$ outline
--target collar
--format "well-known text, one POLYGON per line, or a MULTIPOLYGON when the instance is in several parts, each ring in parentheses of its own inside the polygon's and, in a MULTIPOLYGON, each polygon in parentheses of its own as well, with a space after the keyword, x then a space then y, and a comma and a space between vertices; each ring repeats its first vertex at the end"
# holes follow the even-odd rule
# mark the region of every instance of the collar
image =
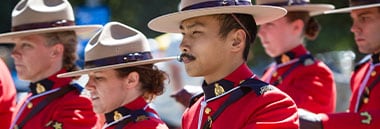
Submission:
POLYGON ((208 84, 204 81, 202 85, 202 88, 204 92, 205 96, 205 100, 221 95, 226 92, 229 91, 245 80, 254 76, 253 72, 250 70, 246 63, 243 63, 243 64, 230 74, 224 78, 218 81, 208 84))
POLYGON ((30 89, 32 93, 32 96, 40 94, 53 89, 62 87, 68 85, 72 80, 72 78, 57 78, 57 75, 63 73, 67 72, 66 71, 65 69, 61 69, 61 70, 49 77, 36 82, 31 82, 29 86, 30 89))
POLYGON ((380 63, 380 53, 376 53, 378 54, 374 54, 371 56, 372 64, 375 64, 380 63))
POLYGON ((105 114, 106 119, 106 123, 108 124, 113 123, 117 121, 122 120, 124 118, 128 117, 128 115, 131 115, 132 111, 138 110, 141 109, 145 110, 146 106, 148 105, 144 98, 142 97, 138 97, 138 98, 127 104, 112 111, 105 114))
POLYGON ((302 44, 298 46, 289 51, 274 58, 277 65, 278 64, 286 63, 292 60, 300 57, 304 55, 309 53, 305 47, 302 44))

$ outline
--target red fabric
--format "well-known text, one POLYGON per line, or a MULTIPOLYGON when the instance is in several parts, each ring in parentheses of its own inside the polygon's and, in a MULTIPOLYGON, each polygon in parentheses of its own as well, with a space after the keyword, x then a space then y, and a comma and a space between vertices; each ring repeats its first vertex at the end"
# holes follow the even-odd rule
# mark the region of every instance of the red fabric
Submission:
MULTIPOLYGON (((82 95, 76 90, 72 90, 61 97, 56 99, 50 103, 42 110, 30 119, 23 127, 23 129, 52 129, 54 124, 61 124, 61 127, 67 129, 88 129, 101 127, 97 123, 97 115, 93 111, 91 102, 89 98, 82 95), (51 122, 51 124, 48 123, 51 122)), ((57 74, 66 72, 63 70, 54 75, 48 78, 50 80, 54 82, 53 89, 61 87, 66 86, 71 82, 71 78, 63 78, 61 79, 56 77, 57 74)), ((21 108, 22 112, 21 116, 17 120, 17 124, 29 114, 31 110, 26 106, 23 111, 21 108)), ((42 100, 46 98, 46 95, 39 97, 31 100, 34 106, 38 105, 42 100)), ((23 104, 25 100, 19 106, 19 108, 23 104)), ((28 98, 31 98, 30 94, 28 98)))
MULTIPOLYGON (((122 128, 124 129, 168 129, 168 128, 164 122, 160 119, 159 118, 149 117, 149 119, 136 122, 131 122, 127 124, 122 128)), ((133 110, 143 109, 147 104, 145 100, 141 97, 139 97, 139 98, 130 103, 124 106, 127 108, 133 110)), ((145 110, 145 111, 157 114, 155 110, 149 107, 145 110)), ((112 126, 105 128, 108 129, 115 129, 117 123, 112 126)))
MULTIPOLYGON (((302 108, 315 113, 332 113, 335 111, 336 97, 336 89, 333 77, 333 74, 327 66, 323 63, 321 61, 315 60, 313 64, 305 65, 301 64, 289 72, 277 86, 281 90, 286 93, 294 100, 297 105, 297 107, 302 108)), ((262 80, 270 80, 271 85, 282 75, 292 67, 296 63, 294 62, 276 69, 277 76, 273 75, 275 69, 274 65, 269 68, 264 74, 262 80)), ((292 50, 294 52, 298 55, 303 55, 307 54, 306 48, 305 50, 303 46, 300 49, 300 46, 292 50)), ((299 59, 299 57, 293 59, 299 59)))
MULTIPOLYGON (((296 106, 289 96, 282 92, 275 87, 274 90, 268 91, 258 97, 254 91, 250 92, 235 102, 228 106, 218 118, 212 122, 212 129, 255 129, 253 128, 262 129, 296 129, 299 127, 298 122, 298 118, 296 106)), ((192 106, 185 111, 183 116, 182 123, 182 129, 197 129, 198 123, 201 107, 200 103, 203 101, 204 97, 202 97, 192 106)), ((240 81, 251 77, 253 73, 249 69, 245 63, 236 70, 224 79, 235 82, 235 87, 240 81)), ((211 113, 208 115, 213 115, 213 114, 226 100, 230 95, 230 93, 215 100, 207 102, 207 107, 211 108, 211 113)), ((201 129, 209 116, 203 113, 201 129)))
MULTIPOLYGON (((334 129, 338 128, 349 129, 380 129, 380 87, 378 82, 371 91, 370 94, 369 100, 367 104, 363 104, 359 110, 355 112, 355 107, 358 103, 357 99, 359 92, 359 88, 365 77, 365 75, 371 74, 372 71, 368 71, 370 64, 369 62, 365 64, 359 69, 355 71, 352 76, 351 80, 351 84, 352 94, 350 106, 349 111, 344 113, 331 114, 323 115, 323 123, 324 129, 334 129), (371 118, 370 124, 363 123, 363 120, 367 120, 367 116, 360 115, 367 111, 371 118)), ((372 70, 377 72, 376 76, 369 76, 368 82, 364 86, 369 86, 372 81, 376 78, 380 77, 380 63, 372 70)))
POLYGON ((0 125, 0 129, 9 129, 12 121, 13 119, 13 112, 15 111, 16 105, 16 90, 8 68, 3 61, 3 60, 0 59, 0 74, 1 72, 0 79, 0 125))

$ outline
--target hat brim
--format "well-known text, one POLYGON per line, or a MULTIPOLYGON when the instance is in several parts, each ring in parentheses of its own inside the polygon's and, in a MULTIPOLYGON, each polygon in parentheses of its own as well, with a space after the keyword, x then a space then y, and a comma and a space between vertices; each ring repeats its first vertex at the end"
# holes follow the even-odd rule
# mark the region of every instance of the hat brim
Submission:
POLYGON ((287 6, 283 6, 288 12, 297 11, 305 11, 310 13, 310 16, 314 16, 318 15, 323 14, 324 11, 332 10, 336 7, 330 4, 306 4, 304 5, 297 5, 287 6))
POLYGON ((328 14, 341 13, 348 13, 352 11, 353 10, 362 9, 366 8, 379 7, 380 5, 380 3, 377 4, 363 5, 349 7, 337 9, 328 11, 325 11, 324 14, 328 14))
POLYGON ((66 31, 75 31, 78 35, 82 35, 93 32, 101 28, 103 26, 99 25, 78 25, 74 26, 67 26, 57 27, 45 28, 28 30, 13 32, 11 32, 0 34, 0 44, 5 43, 12 43, 14 42, 14 38, 22 36, 45 33, 53 32, 66 31))
POLYGON ((166 57, 164 58, 159 58, 148 60, 139 61, 131 62, 120 64, 111 65, 99 67, 86 69, 70 72, 57 75, 57 77, 61 78, 70 77, 81 76, 79 75, 87 74, 91 72, 100 71, 104 70, 115 69, 129 67, 137 66, 141 65, 152 64, 160 62, 168 61, 177 59, 177 57, 166 57))
POLYGON ((153 30, 160 32, 180 33, 180 31, 179 27, 182 21, 191 18, 202 16, 217 14, 230 14, 234 13, 239 14, 249 14, 253 16, 255 20, 257 25, 263 24, 277 19, 283 17, 286 13, 287 12, 284 8, 271 6, 259 5, 245 5, 247 6, 241 5, 243 6, 231 6, 215 7, 198 9, 182 11, 174 13, 167 14, 156 18, 152 20, 148 23, 148 27, 153 30))

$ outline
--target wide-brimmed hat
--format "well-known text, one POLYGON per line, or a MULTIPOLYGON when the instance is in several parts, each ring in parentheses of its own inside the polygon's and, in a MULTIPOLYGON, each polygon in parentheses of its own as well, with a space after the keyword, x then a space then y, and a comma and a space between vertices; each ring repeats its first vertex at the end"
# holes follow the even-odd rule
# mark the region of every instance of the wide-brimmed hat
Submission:
POLYGON ((349 7, 337 9, 329 11, 325 11, 324 13, 326 14, 337 13, 347 13, 352 11, 353 10, 368 8, 376 7, 380 7, 380 0, 350 0, 350 4, 349 7))
POLYGON ((252 5, 251 0, 216 0, 218 1, 212 0, 181 0, 179 7, 179 12, 172 13, 161 16, 154 19, 149 22, 148 25, 149 28, 156 31, 163 32, 179 33, 180 29, 179 27, 182 21, 191 18, 195 17, 202 16, 217 14, 248 14, 253 16, 255 20, 257 25, 263 24, 274 20, 282 17, 286 14, 286 10, 280 7, 269 6, 261 5, 252 5))
POLYGON ((11 32, 0 34, 0 43, 12 43, 14 37, 18 37, 23 36, 35 34, 44 33, 63 31, 75 31, 78 35, 84 34, 98 30, 102 25, 81 25, 79 26, 75 25, 75 19, 72 7, 67 0, 21 0, 15 7, 12 12, 12 27, 11 32))
POLYGON ((323 14, 323 12, 328 10, 332 10, 336 7, 334 5, 330 4, 322 4, 310 3, 310 0, 256 0, 256 4, 259 5, 266 5, 279 6, 285 8, 288 12, 299 11, 309 12, 310 16, 315 16, 321 14, 323 14))
POLYGON ((142 33, 135 29, 126 25, 122 24, 118 22, 109 22, 104 26, 102 30, 95 34, 89 41, 85 48, 85 65, 83 70, 76 71, 62 74, 58 75, 58 77, 66 77, 77 76, 91 72, 99 71, 104 70, 121 68, 141 65, 152 64, 159 62, 172 60, 177 59, 176 57, 154 58, 151 54, 151 52, 147 38, 142 33))

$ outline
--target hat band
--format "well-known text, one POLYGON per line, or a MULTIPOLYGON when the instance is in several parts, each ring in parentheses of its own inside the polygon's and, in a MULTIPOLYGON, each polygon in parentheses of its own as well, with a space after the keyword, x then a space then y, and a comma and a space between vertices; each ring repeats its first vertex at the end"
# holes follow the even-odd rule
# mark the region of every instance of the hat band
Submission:
POLYGON ((202 8, 214 7, 225 6, 243 5, 251 5, 253 4, 249 1, 244 1, 234 0, 228 1, 222 0, 224 1, 212 1, 204 2, 196 4, 182 8, 181 11, 197 9, 202 8))
POLYGON ((25 24, 17 26, 12 27, 12 30, 13 32, 18 31, 29 30, 36 29, 47 28, 63 26, 70 26, 75 25, 75 22, 70 20, 57 20, 59 21, 45 22, 37 23, 25 24))
POLYGON ((134 53, 130 53, 123 55, 116 56, 99 59, 98 60, 88 61, 85 62, 85 68, 92 68, 104 66, 111 65, 120 64, 130 62, 138 61, 143 60, 152 59, 152 56, 150 52, 136 52, 134 53))
POLYGON ((279 6, 284 6, 299 5, 304 5, 310 3, 304 0, 290 0, 287 2, 283 2, 271 3, 261 4, 264 5, 279 6))
POLYGON ((364 5, 375 4, 379 4, 380 2, 380 0, 350 0, 350 6, 355 6, 364 5))

